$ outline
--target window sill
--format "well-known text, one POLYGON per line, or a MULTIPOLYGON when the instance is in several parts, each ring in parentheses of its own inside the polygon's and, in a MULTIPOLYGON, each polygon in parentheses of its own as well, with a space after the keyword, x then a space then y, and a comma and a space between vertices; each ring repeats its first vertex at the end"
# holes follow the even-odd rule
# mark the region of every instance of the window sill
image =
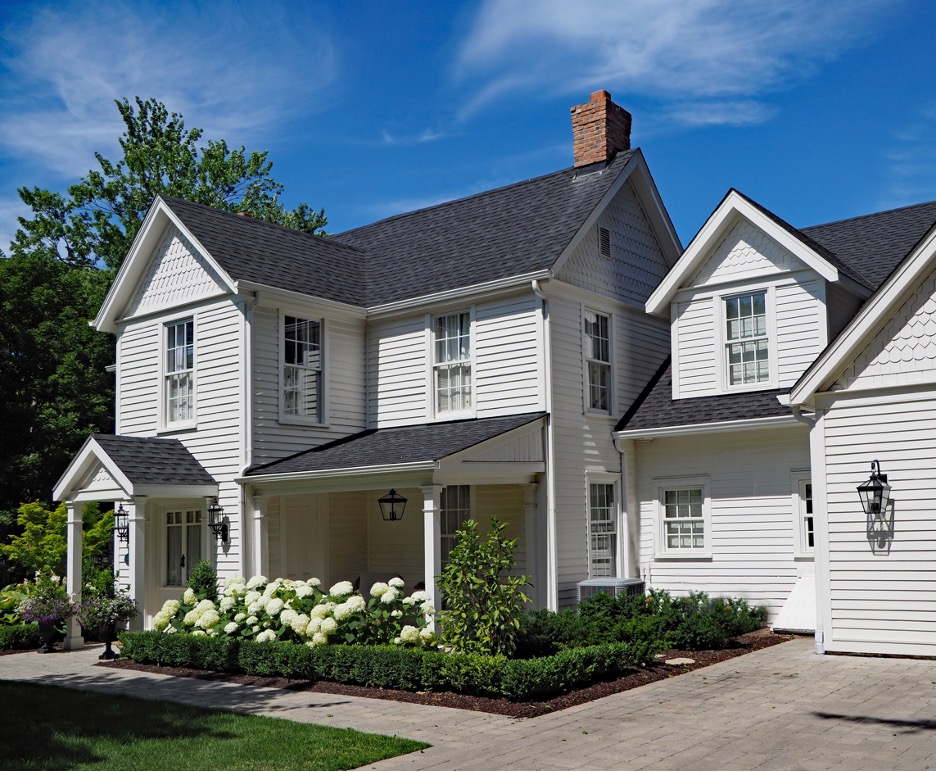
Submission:
POLYGON ((687 560, 698 561, 713 560, 713 555, 709 552, 688 552, 680 554, 674 553, 654 554, 654 560, 670 561, 687 560))
POLYGON ((187 423, 183 424, 171 425, 160 428, 157 432, 158 436, 180 433, 188 433, 196 431, 198 427, 196 423, 187 423))
POLYGON ((321 422, 313 419, 309 419, 297 416, 280 415, 277 420, 277 424, 285 426, 298 426, 312 428, 328 428, 328 423, 321 422))
POLYGON ((461 411, 439 412, 437 410, 430 420, 440 422, 456 420, 473 419, 477 417, 476 411, 461 411))
POLYGON ((793 556, 795 561, 806 562, 813 562, 815 557, 814 552, 809 553, 795 552, 793 556))

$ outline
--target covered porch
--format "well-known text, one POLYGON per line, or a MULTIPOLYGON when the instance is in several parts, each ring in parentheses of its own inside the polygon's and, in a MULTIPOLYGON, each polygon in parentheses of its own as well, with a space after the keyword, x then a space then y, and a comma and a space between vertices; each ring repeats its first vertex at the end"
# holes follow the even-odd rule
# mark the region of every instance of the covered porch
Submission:
POLYGON ((238 480, 245 488, 246 523, 251 542, 250 573, 297 579, 319 578, 326 587, 343 580, 356 582, 365 594, 373 582, 400 576, 409 592, 423 586, 439 606, 436 580, 454 543, 454 533, 466 519, 475 519, 484 529, 493 514, 508 525, 508 537, 518 539, 516 573, 532 576, 531 598, 537 606, 545 604, 547 582, 546 531, 544 414, 540 413, 500 418, 470 420, 368 431, 252 470, 238 480), (389 519, 378 501, 392 490, 407 501, 396 505, 396 518, 389 519))

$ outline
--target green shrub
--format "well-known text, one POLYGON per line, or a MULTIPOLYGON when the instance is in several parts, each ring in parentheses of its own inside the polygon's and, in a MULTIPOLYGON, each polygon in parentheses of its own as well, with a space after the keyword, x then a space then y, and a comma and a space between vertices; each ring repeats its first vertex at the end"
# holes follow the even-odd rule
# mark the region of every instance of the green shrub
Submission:
POLYGON ((689 650, 716 649, 728 647, 737 636, 758 629, 764 625, 766 620, 766 609, 762 607, 751 607, 744 599, 710 598, 705 592, 695 592, 686 597, 673 597, 662 591, 651 591, 649 609, 662 620, 668 647, 689 650))
POLYGON ((517 632, 515 658, 525 659, 552 655, 564 649, 581 645, 589 639, 589 623, 587 619, 571 610, 565 610, 558 613, 542 609, 526 613, 523 617, 517 632))
POLYGON ((514 651, 524 605, 530 601, 521 588, 529 584, 527 576, 513 577, 508 574, 514 567, 517 540, 504 538, 505 525, 492 516, 490 520, 490 531, 482 541, 475 521, 469 519, 456 533, 456 543, 438 581, 438 587, 444 600, 444 609, 439 613, 440 634, 443 641, 458 651, 477 654, 510 656, 514 651))
POLYGON ((0 625, 0 649, 28 649, 38 647, 40 642, 37 623, 21 623, 17 624, 12 624, 0 625))
POLYGON ((216 571, 212 565, 208 560, 203 559, 197 562, 189 576, 186 586, 194 591, 199 600, 210 600, 215 603, 218 598, 218 580, 216 571))

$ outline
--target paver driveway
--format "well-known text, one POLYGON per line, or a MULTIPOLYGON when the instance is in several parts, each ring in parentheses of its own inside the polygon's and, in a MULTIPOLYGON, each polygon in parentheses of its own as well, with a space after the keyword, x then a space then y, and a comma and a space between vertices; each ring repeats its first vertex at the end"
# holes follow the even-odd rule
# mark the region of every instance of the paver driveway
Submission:
POLYGON ((801 639, 540 718, 520 720, 472 712, 350 697, 254 688, 95 667, 98 648, 48 655, 29 653, 0 657, 0 679, 27 680, 233 709, 321 724, 410 737, 434 744, 426 751, 380 762, 373 769, 936 769, 936 661, 814 655, 810 639, 801 639))

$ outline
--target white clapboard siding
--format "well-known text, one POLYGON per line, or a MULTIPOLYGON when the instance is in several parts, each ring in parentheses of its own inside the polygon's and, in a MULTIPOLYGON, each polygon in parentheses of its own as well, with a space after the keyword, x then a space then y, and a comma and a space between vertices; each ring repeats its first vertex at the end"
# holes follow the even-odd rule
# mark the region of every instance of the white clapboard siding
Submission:
POLYGON ((674 391, 681 398, 700 396, 716 392, 718 385, 716 366, 717 359, 715 347, 717 343, 715 304, 713 297, 701 297, 675 304, 675 317, 673 321, 674 391))
POLYGON ((667 273, 667 267, 653 229, 631 184, 627 181, 600 215, 597 222, 583 238, 560 272, 558 278, 576 286, 632 304, 642 304, 667 273), (605 228, 610 232, 611 258, 602 257, 599 250, 598 228, 605 228))
POLYGON ((425 422, 429 414, 427 390, 427 377, 429 363, 428 334, 425 314, 416 316, 370 323, 367 336, 367 367, 368 371, 367 394, 368 423, 373 426, 399 425, 425 422))
POLYGON ((161 324, 151 320, 129 324, 119 332, 117 338, 118 360, 120 364, 117 374, 117 384, 119 409, 116 419, 116 431, 121 434, 143 436, 154 435, 158 428, 159 416, 158 411, 159 391, 162 386, 162 376, 160 372, 161 348, 163 337, 161 324))
POLYGON ((936 604, 936 462, 932 438, 936 429, 936 400, 929 391, 902 397, 895 394, 883 410, 881 405, 839 399, 825 415, 824 424, 828 522, 828 616, 824 644, 827 651, 868 652, 929 656, 936 655, 936 626, 933 615, 936 604), (866 518, 859 505, 855 487, 867 479, 873 459, 878 459, 893 489, 894 537, 883 549, 866 538, 866 518))
POLYGON ((838 380, 839 385, 845 388, 861 388, 899 386, 936 381, 936 272, 915 290, 891 317, 875 338, 853 361, 838 380))
POLYGON ((803 272, 796 275, 803 278, 794 283, 778 285, 775 290, 776 314, 776 346, 778 369, 778 386, 783 387, 791 386, 826 346, 827 327, 821 293, 825 292, 825 282, 817 275, 810 272, 803 272))
POLYGON ((476 307, 475 324, 475 388, 477 417, 481 418, 542 410, 545 404, 541 374, 542 332, 540 302, 531 292, 521 296, 480 304, 476 307))
MULTIPOLYGON (((329 494, 329 575, 319 577, 328 587, 339 581, 354 581, 363 571, 370 570, 366 564, 368 551, 367 526, 369 513, 379 518, 379 514, 370 512, 367 501, 383 494, 370 491, 352 491, 329 494)), ((413 516, 418 520, 421 514, 414 508, 413 516)), ((361 588, 365 592, 370 588, 361 588)))
POLYGON ((742 597, 754 604, 767 605, 770 620, 776 616, 794 585, 801 567, 794 558, 795 530, 799 520, 793 498, 793 476, 809 466, 808 436, 806 426, 762 431, 745 431, 656 439, 649 443, 635 443, 637 491, 640 510, 639 562, 643 576, 652 587, 679 594, 702 590, 712 596, 742 597), (706 478, 710 503, 710 558, 662 558, 655 552, 661 522, 658 500, 660 488, 680 484, 680 478, 706 478))
POLYGON ((364 358, 365 334, 363 320, 332 319, 311 307, 305 310, 290 308, 290 313, 307 313, 309 318, 324 319, 324 369, 326 422, 322 425, 301 424, 280 419, 280 308, 263 306, 254 309, 252 362, 253 452, 252 464, 266 463, 364 429, 365 425, 364 404, 364 358))

